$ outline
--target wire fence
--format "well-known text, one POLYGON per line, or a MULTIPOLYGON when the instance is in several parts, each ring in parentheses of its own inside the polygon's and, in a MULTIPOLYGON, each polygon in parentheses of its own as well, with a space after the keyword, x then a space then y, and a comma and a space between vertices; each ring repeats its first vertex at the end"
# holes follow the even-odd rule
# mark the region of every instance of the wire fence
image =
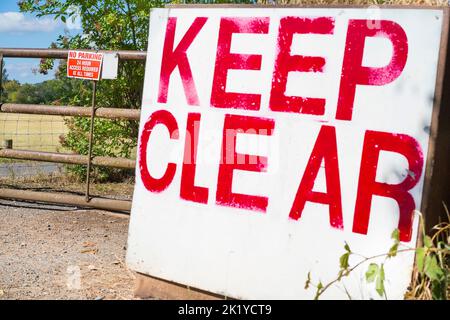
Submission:
MULTIPOLYGON (((16 114, 0 113, 0 143, 14 149, 25 150, 53 152, 65 152, 60 143, 61 139, 68 131, 63 117, 57 116, 16 114)), ((0 159, 0 178, 8 178, 13 180, 17 178, 61 173, 63 169, 63 165, 52 163, 27 161, 10 159, 0 159)))
MULTIPOLYGON (((61 145, 62 138, 69 132, 64 119, 69 119, 62 116, 7 113, 0 113, 0 148, 5 145, 6 140, 12 140, 12 149, 61 153, 72 153, 74 152, 65 148, 61 145)), ((0 158, 0 188, 7 188, 45 192, 60 192, 64 190, 65 194, 79 195, 84 193, 84 183, 70 178, 68 172, 76 165, 34 161, 0 158)), ((129 183, 101 183, 93 185, 92 194, 96 196, 110 197, 121 200, 130 200, 132 196, 133 184, 129 183)), ((5 200, 0 200, 0 205, 5 204, 5 200)))
POLYGON ((62 147, 60 143, 61 137, 67 133, 67 129, 63 117, 58 116, 40 115, 10 114, 3 113, 0 116, 0 140, 12 140, 12 145, 14 149, 24 149, 36 151, 61 152, 62 151, 62 147))

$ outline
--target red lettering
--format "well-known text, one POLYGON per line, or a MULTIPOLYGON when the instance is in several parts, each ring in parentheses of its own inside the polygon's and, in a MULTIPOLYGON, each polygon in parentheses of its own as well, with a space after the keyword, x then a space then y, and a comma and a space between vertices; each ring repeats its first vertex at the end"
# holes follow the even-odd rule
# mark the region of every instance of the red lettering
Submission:
POLYGON ((414 187, 419 181, 421 176, 423 165, 423 155, 420 146, 416 140, 408 135, 371 131, 366 131, 363 148, 355 211, 353 226, 353 232, 363 234, 367 234, 370 212, 372 197, 374 195, 391 198, 397 201, 399 208, 399 219, 398 228, 400 232, 400 240, 408 243, 411 239, 413 216, 413 212, 415 208, 415 203, 413 197, 408 191, 414 187), (407 177, 400 184, 391 184, 375 182, 380 151, 382 150, 402 154, 407 160, 409 165, 407 177))
POLYGON ((226 92, 226 86, 228 70, 233 69, 260 70, 262 55, 230 53, 232 36, 235 33, 249 33, 264 34, 268 33, 269 18, 253 17, 236 17, 232 18, 222 18, 220 24, 213 84, 211 98, 211 105, 218 108, 234 108, 250 110, 259 110, 261 94, 251 94, 226 92))
POLYGON ((207 203, 208 199, 208 188, 197 186, 195 186, 196 161, 197 153, 199 129, 201 116, 199 113, 188 113, 185 142, 184 159, 182 170, 181 182, 180 197, 186 200, 202 203, 207 203))
POLYGON ((350 20, 347 33, 347 37, 342 70, 336 118, 342 120, 351 120, 356 89, 356 85, 374 85, 379 86, 387 84, 399 77, 406 63, 408 52, 408 44, 407 37, 401 26, 394 22, 383 20, 374 22, 381 28, 370 28, 369 25, 373 24, 373 21, 361 20, 350 20), (370 67, 362 66, 362 62, 366 37, 385 37, 391 41, 393 48, 393 52, 391 60, 389 64, 383 67, 370 67))
POLYGON ((149 138, 154 127, 159 124, 165 125, 169 132, 171 139, 177 140, 179 136, 178 128, 176 120, 171 113, 165 110, 160 110, 153 113, 149 118, 145 124, 141 136, 141 140, 139 148, 139 168, 142 181, 146 189, 152 192, 159 193, 166 189, 172 181, 176 170, 176 164, 172 163, 168 163, 165 173, 161 178, 157 179, 152 177, 149 172, 147 164, 147 147, 149 138))
POLYGON ((271 119, 233 115, 226 114, 224 123, 221 160, 219 168, 218 181, 216 197, 216 203, 220 205, 246 209, 265 212, 268 204, 268 198, 264 196, 249 195, 232 192, 233 174, 233 170, 241 170, 259 172, 267 172, 267 158, 263 156, 258 156, 236 153, 236 138, 238 133, 248 133, 271 136, 274 128, 274 121, 271 119))
POLYGON ((200 104, 188 58, 186 52, 208 19, 205 17, 200 17, 196 18, 177 46, 175 50, 173 50, 177 17, 169 17, 167 25, 162 58, 158 98, 158 102, 163 103, 167 102, 168 89, 171 75, 174 69, 178 67, 187 101, 189 105, 198 105, 200 104))
POLYGON ((334 30, 334 19, 325 17, 315 18, 285 17, 280 20, 277 50, 277 54, 275 62, 275 67, 273 75, 271 93, 269 105, 271 110, 282 112, 291 112, 318 115, 323 115, 325 110, 325 99, 317 98, 290 96, 285 95, 288 73, 292 71, 303 72, 322 72, 326 60, 322 57, 317 57, 297 55, 290 55, 291 47, 294 34, 332 34, 334 30))
POLYGON ((336 228, 343 229, 343 223, 339 171, 336 138, 335 128, 331 126, 322 126, 317 138, 316 142, 304 172, 305 172, 298 189, 289 217, 295 220, 300 218, 305 205, 307 201, 325 204, 329 206, 330 225, 336 228), (314 183, 323 160, 325 172, 327 193, 313 191, 314 183))

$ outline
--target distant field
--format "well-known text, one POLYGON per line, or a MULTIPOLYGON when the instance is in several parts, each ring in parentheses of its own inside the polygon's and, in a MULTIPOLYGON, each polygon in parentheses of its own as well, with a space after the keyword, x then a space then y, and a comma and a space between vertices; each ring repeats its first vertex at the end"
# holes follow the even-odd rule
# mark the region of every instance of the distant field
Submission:
POLYGON ((61 116, 32 115, 18 114, 0 114, 0 143, 2 144, 4 139, 13 139, 13 148, 18 149, 33 150, 38 151, 61 152, 62 148, 60 144, 60 136, 66 133, 67 129, 61 116))

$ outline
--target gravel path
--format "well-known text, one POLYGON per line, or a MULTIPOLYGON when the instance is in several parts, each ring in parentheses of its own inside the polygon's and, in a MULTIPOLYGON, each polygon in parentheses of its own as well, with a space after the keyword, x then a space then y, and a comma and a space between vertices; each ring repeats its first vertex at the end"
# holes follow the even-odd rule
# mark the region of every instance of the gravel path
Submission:
POLYGON ((16 163, 0 163, 0 177, 24 177, 53 174, 59 172, 63 169, 63 165, 59 164, 42 162, 38 163, 34 162, 20 162, 16 163))
POLYGON ((0 299, 133 299, 134 274, 126 268, 124 260, 125 254, 129 219, 127 215, 114 214, 95 210, 79 210, 68 207, 48 206, 0 200, 0 299))

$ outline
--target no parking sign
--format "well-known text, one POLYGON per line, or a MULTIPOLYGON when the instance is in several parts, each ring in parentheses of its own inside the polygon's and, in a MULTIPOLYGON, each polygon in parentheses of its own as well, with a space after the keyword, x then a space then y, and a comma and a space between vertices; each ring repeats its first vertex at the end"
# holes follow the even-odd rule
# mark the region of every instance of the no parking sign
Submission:
POLYGON ((73 78, 83 79, 90 80, 94 80, 98 81, 100 79, 100 75, 102 64, 104 54, 97 52, 75 51, 70 50, 68 54, 67 63, 67 76, 73 78))

